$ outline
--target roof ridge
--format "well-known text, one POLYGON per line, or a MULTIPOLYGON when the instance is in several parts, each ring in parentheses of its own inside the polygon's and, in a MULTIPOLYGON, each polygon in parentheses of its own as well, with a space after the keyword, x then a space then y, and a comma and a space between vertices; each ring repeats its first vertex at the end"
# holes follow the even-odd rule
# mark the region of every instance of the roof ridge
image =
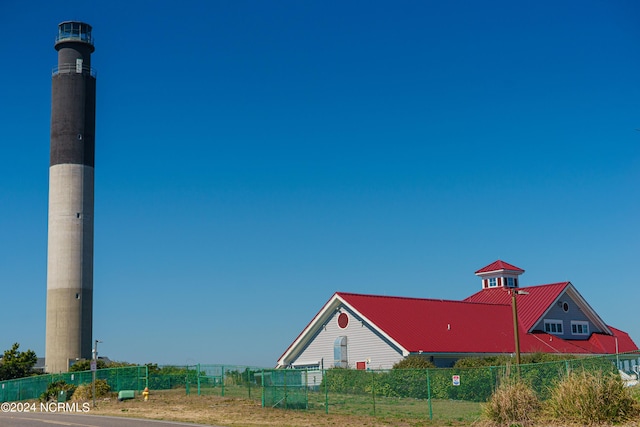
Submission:
POLYGON ((399 299, 407 300, 426 301, 444 302, 463 303, 467 303, 466 301, 462 300, 443 299, 433 298, 409 297, 401 296, 394 296, 371 294, 367 294, 344 292, 336 292, 337 295, 342 296, 346 296, 367 297, 376 298, 399 299))
POLYGON ((481 268, 474 273, 477 274, 487 273, 495 271, 504 270, 515 271, 520 272, 520 274, 526 271, 516 266, 506 262, 499 259, 490 264, 481 268))
POLYGON ((519 287, 518 289, 536 288, 550 286, 566 285, 572 282, 568 281, 565 281, 563 282, 559 282, 543 284, 526 286, 519 287))

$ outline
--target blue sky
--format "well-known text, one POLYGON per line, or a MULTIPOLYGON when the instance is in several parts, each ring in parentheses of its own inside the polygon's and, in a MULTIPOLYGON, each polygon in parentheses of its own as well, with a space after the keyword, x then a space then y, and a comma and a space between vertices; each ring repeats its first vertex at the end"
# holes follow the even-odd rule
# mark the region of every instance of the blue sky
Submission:
POLYGON ((0 349, 8 349, 13 341, 44 355, 46 284, 47 215, 51 70, 58 60, 53 45, 59 21, 82 20, 93 25, 96 50, 91 63, 98 72, 95 207, 94 338, 101 339, 100 353, 117 360, 141 363, 220 363, 271 366, 335 291, 461 300, 481 288, 474 271, 500 258, 526 270, 520 281, 525 286, 570 280, 607 323, 626 331, 640 344, 638 265, 640 246, 638 185, 640 181, 640 54, 640 5, 635 1, 393 1, 108 1, 25 2, 14 0, 0 3, 3 25, 0 99, 3 163, 0 175, 0 349))

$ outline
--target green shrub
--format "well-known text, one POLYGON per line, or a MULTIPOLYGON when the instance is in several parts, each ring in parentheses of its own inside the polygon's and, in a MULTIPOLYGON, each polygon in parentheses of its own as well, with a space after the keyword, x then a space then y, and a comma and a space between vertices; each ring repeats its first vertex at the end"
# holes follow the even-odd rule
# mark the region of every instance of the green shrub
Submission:
POLYGON ((388 397, 407 397, 419 399, 424 399, 428 398, 427 378, 427 369, 393 369, 392 371, 380 374, 377 379, 376 393, 388 397))
POLYGON ((531 425, 539 413, 541 406, 540 402, 534 390, 524 382, 511 380, 507 379, 500 384, 496 390, 491 396, 487 403, 483 405, 483 413, 484 417, 495 424, 504 425, 531 425))
POLYGON ((505 356, 490 356, 486 357, 468 357, 459 359, 454 363, 454 368, 473 368, 495 366, 501 366, 506 365, 512 361, 511 357, 505 356))
POLYGON ((420 369, 435 368, 434 364, 423 356, 415 355, 410 355, 393 365, 393 369, 420 369))
POLYGON ((326 386, 329 392, 356 394, 360 394, 370 392, 372 379, 371 376, 376 374, 369 371, 348 369, 346 368, 332 368, 325 371, 325 373, 322 385, 323 389, 326 386))
MULTIPOLYGON (((157 364, 147 364, 149 375, 148 379, 150 388, 158 390, 161 389, 167 389, 182 388, 187 386, 187 384, 197 384, 198 371, 185 366, 164 366, 160 368, 157 364)), ((205 376, 206 372, 201 372, 200 375, 205 376)))
POLYGON ((51 400, 57 400, 59 395, 62 391, 66 392, 66 400, 70 399, 76 390, 76 386, 72 384, 68 384, 64 381, 59 381, 48 384, 46 391, 41 394, 39 398, 40 402, 47 402, 51 400))
POLYGON ((575 361, 575 356, 562 355, 543 353, 535 353, 522 355, 522 363, 519 367, 513 363, 513 357, 505 355, 477 358, 472 357, 459 359, 455 364, 453 370, 461 376, 461 386, 453 388, 449 386, 447 396, 438 396, 473 401, 485 401, 491 396, 498 378, 510 375, 517 372, 520 377, 526 384, 530 384, 540 399, 548 398, 550 389, 557 381, 558 376, 563 374, 567 368, 565 364, 575 361))
POLYGON ((547 402, 548 415, 558 420, 586 425, 609 423, 620 423, 640 415, 640 405, 632 395, 630 390, 626 388, 617 374, 609 372, 595 371, 583 371, 571 373, 558 383, 551 393, 551 397, 547 402))
MULTIPOLYGON (((73 395, 73 400, 84 400, 84 401, 92 399, 93 397, 92 391, 93 387, 92 383, 89 383, 78 386, 73 395)), ((106 380, 100 379, 96 379, 95 384, 96 398, 104 397, 109 395, 111 389, 106 380)))

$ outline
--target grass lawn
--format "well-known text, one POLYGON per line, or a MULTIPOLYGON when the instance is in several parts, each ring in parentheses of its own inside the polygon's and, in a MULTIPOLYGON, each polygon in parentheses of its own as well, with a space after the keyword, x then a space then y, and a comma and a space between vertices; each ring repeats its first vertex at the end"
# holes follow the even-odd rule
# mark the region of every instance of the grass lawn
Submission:
POLYGON ((184 390, 152 391, 149 402, 144 402, 139 395, 133 400, 118 402, 115 398, 99 400, 96 408, 92 408, 90 414, 97 414, 191 422, 232 427, 252 427, 263 426, 296 427, 310 426, 325 427, 371 427, 394 426, 402 427, 433 426, 456 426, 471 425, 480 418, 480 404, 476 403, 453 401, 433 401, 433 420, 429 420, 429 407, 426 401, 407 399, 397 399, 381 398, 375 401, 375 414, 370 396, 330 396, 329 414, 325 414, 324 393, 309 393, 309 410, 287 410, 276 408, 261 408, 260 389, 255 390, 255 399, 248 399, 245 392, 230 388, 225 390, 225 397, 212 393, 216 390, 202 390, 210 393, 199 396, 193 392, 187 396, 184 390), (233 397, 240 394, 246 397, 233 397))

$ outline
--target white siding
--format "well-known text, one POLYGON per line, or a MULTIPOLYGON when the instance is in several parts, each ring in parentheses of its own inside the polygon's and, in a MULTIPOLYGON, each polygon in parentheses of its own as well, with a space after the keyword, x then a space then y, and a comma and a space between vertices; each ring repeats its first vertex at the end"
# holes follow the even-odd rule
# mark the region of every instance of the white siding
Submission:
POLYGON ((325 369, 334 367, 334 341, 341 336, 347 336, 347 348, 349 368, 356 369, 356 362, 369 361, 367 368, 372 369, 390 369, 394 364, 403 359, 402 353, 380 337, 367 325, 343 309, 348 316, 349 321, 346 328, 340 328, 338 324, 338 312, 334 313, 309 344, 295 359, 292 364, 294 365, 299 362, 323 361, 325 369))

